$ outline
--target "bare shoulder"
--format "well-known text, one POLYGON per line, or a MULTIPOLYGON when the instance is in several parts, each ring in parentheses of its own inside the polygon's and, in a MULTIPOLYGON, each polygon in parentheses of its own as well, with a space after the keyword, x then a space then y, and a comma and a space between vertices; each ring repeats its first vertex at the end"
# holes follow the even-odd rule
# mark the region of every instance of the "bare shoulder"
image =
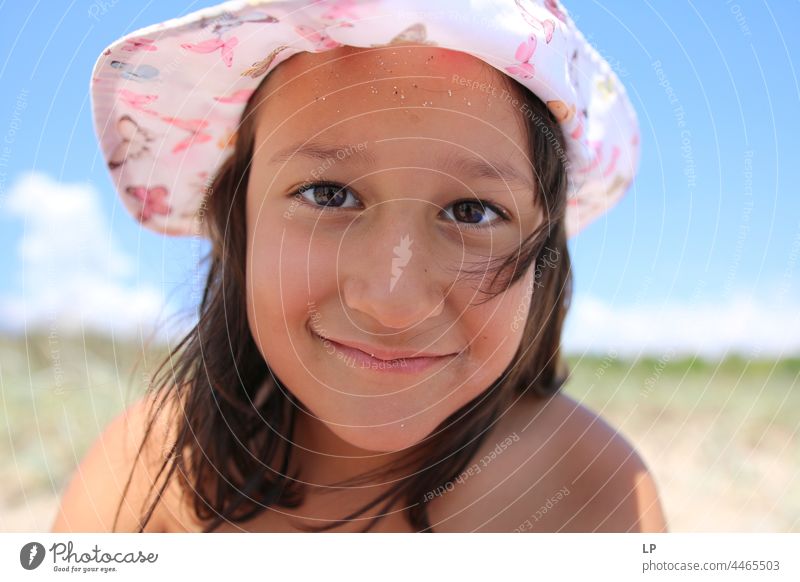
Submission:
POLYGON ((546 400, 527 397, 519 400, 495 426, 479 452, 451 490, 431 504, 432 523, 436 531, 537 532, 665 532, 667 527, 655 482, 646 464, 627 439, 596 414, 567 395, 560 393, 546 400), (434 523, 434 513, 439 526, 434 523))
MULTIPOLYGON (((163 445, 170 436, 169 408, 165 407, 156 417, 144 447, 140 450, 150 418, 149 414, 154 402, 153 396, 144 396, 110 421, 90 448, 74 472, 61 498, 57 515, 51 527, 52 532, 138 532, 142 512, 149 507, 150 493, 154 484, 163 482, 155 478, 164 460, 163 445), (119 518, 114 528, 114 521, 119 507, 119 518), (130 477, 130 484, 126 493, 125 488, 130 477)), ((162 512, 157 506, 144 531, 164 532, 162 512)))

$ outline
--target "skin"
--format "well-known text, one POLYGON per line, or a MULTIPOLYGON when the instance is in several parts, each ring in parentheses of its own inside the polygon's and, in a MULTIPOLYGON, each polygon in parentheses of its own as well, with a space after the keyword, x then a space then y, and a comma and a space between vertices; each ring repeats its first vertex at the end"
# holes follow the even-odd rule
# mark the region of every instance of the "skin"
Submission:
POLYGON ((248 319, 255 341, 272 370, 303 404, 295 439, 308 482, 339 480, 391 461, 419 443, 452 413, 483 392, 508 366, 522 339, 522 326, 512 326, 515 315, 527 315, 532 270, 520 281, 481 306, 479 288, 489 289, 486 259, 513 251, 541 220, 541 212, 534 204, 534 188, 521 113, 502 94, 501 74, 470 55, 433 47, 395 46, 378 49, 341 48, 321 53, 299 53, 276 68, 262 87, 246 206, 248 319), (328 337, 359 341, 385 347, 460 354, 434 368, 411 376, 363 370, 338 356, 342 353, 320 340, 313 331, 328 337), (522 179, 507 182, 496 176, 479 176, 441 163, 442 156, 464 154, 511 167, 522 179), (297 189, 316 178, 335 181, 351 188, 336 204, 346 208, 318 210, 325 202, 308 189, 298 196, 297 189), (351 146, 327 162, 295 153, 272 161, 277 153, 310 141, 351 146), (410 242, 410 258, 390 292, 392 261, 405 236, 410 242), (488 197, 511 216, 506 222, 494 211, 481 212, 474 202, 488 197), (493 89, 473 89, 455 81, 460 78, 488 83, 493 89), (370 164, 361 159, 358 144, 374 158, 370 164), (479 268, 478 276, 468 276, 463 270, 479 268), (467 230, 472 219, 482 228, 467 230))

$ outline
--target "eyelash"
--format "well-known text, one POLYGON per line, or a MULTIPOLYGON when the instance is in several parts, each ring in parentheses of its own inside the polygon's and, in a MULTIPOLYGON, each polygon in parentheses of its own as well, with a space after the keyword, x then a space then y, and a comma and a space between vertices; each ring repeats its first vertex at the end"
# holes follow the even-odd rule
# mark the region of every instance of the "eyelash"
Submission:
MULTIPOLYGON (((352 189, 339 183, 333 182, 320 181, 305 184, 301 187, 296 189, 291 193, 292 197, 299 197, 302 203, 308 206, 312 210, 318 212, 326 212, 330 211, 347 210, 340 207, 325 207, 308 201, 301 193, 319 187, 330 187, 349 190, 354 194, 352 189)), ((458 223, 463 227, 472 230, 478 231, 496 228, 501 223, 510 221, 510 219, 505 211, 494 204, 488 201, 476 199, 462 199, 453 203, 454 205, 464 202, 471 202, 479 204, 485 210, 489 210, 497 214, 499 218, 486 225, 480 226, 469 223, 458 223)))

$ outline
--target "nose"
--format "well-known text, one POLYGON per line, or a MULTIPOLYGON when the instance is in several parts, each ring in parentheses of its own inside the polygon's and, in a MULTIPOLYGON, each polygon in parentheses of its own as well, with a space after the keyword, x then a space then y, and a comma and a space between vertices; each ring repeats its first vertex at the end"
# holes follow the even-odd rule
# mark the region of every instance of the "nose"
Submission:
POLYGON ((449 284, 440 265, 436 264, 435 252, 427 243, 427 237, 422 228, 414 228, 413 221, 422 221, 422 212, 414 213, 408 212, 405 219, 398 219, 398 214, 392 214, 391 219, 376 221, 369 230, 351 241, 349 256, 346 261, 340 261, 342 279, 340 283, 344 302, 350 310, 364 313, 386 328, 407 329, 430 318, 436 317, 442 313, 449 284))

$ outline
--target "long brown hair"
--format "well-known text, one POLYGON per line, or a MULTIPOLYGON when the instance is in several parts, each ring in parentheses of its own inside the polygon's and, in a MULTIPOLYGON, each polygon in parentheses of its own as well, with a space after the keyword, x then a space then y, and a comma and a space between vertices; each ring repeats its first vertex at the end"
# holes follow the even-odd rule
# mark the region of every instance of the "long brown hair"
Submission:
MULTIPOLYGON (((245 201, 254 141, 255 112, 260 91, 254 93, 243 112, 233 152, 218 171, 203 203, 212 248, 204 260, 209 265, 197 323, 158 366, 150 387, 154 403, 139 455, 167 398, 180 403, 172 423, 175 432, 150 493, 162 483, 139 525, 142 532, 171 479, 176 476, 191 499, 195 516, 206 524, 203 531, 212 531, 224 522, 245 522, 271 507, 295 508, 302 504, 306 491, 295 475, 289 475, 295 417, 300 405, 272 372, 252 337, 246 314, 245 258, 246 254, 245 201)), ((354 513, 323 527, 296 526, 307 531, 324 531, 355 518, 382 503, 376 515, 362 531, 368 531, 397 500, 405 501, 408 521, 416 532, 433 532, 423 496, 457 477, 469 463, 506 407, 523 392, 530 391, 544 399, 558 392, 569 372, 560 350, 561 335, 572 292, 572 276, 564 222, 568 171, 562 132, 552 113, 538 97, 506 75, 501 75, 511 93, 519 98, 537 190, 534 202, 543 209, 544 221, 516 250, 498 262, 492 284, 504 273, 499 292, 518 281, 530 266, 534 267, 535 285, 528 315, 519 349, 503 374, 480 395, 447 418, 402 465, 352 478, 345 483, 368 482, 377 476, 402 471, 407 475, 354 513)))

